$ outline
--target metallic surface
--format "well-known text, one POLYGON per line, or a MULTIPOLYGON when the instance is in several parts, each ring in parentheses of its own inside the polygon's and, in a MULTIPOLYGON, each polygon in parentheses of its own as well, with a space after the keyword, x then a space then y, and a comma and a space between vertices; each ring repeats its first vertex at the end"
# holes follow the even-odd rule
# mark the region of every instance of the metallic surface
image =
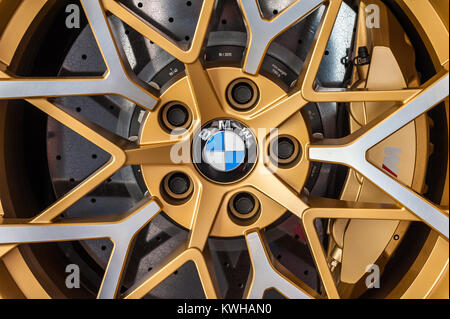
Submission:
POLYGON ((259 70, 263 59, 272 40, 278 35, 300 20, 313 10, 319 6, 324 1, 318 0, 297 1, 284 10, 277 16, 269 21, 263 18, 259 7, 257 1, 240 1, 240 3, 249 33, 249 42, 244 64, 244 71, 251 74, 256 74, 259 70))
POLYGON ((382 122, 370 127, 364 132, 359 132, 343 143, 327 141, 322 144, 330 143, 330 146, 318 145, 309 145, 309 157, 311 160, 336 162, 350 166, 362 174, 378 186, 388 192, 391 197, 419 216, 422 220, 448 238, 449 234, 448 212, 429 202, 397 182, 374 166, 367 161, 365 154, 368 150, 440 102, 448 96, 449 79, 448 72, 437 78, 431 86, 424 89, 423 92, 401 107, 396 111, 385 118, 382 122))
POLYGON ((150 87, 146 84, 132 78, 120 56, 120 49, 116 46, 112 35, 111 30, 106 21, 106 16, 100 3, 89 1, 83 2, 87 16, 90 20, 92 28, 108 68, 108 72, 102 78, 57 80, 55 79, 30 79, 24 80, 17 78, 2 83, 0 94, 0 99, 11 99, 18 98, 67 96, 86 95, 97 95, 114 94, 122 96, 126 96, 133 102, 150 109, 154 107, 157 101, 155 97, 149 93, 150 87), (135 81, 140 82, 138 86, 135 81))
POLYGON ((287 298, 298 299, 308 299, 312 297, 289 279, 280 273, 275 269, 267 252, 260 234, 257 232, 249 232, 246 236, 246 238, 253 267, 252 270, 252 274, 248 283, 248 289, 244 296, 249 299, 257 299, 262 298, 267 289, 275 289, 287 298))
MULTIPOLYGON (((214 7, 215 1, 204 1, 191 47, 185 51, 117 1, 83 0, 84 8, 109 70, 105 77, 76 79, 24 79, 12 74, 7 68, 14 51, 14 43, 1 52, 2 67, 0 71, 0 99, 24 99, 106 151, 112 156, 108 162, 75 188, 31 220, 3 218, 0 227, 0 256, 6 260, 14 257, 16 266, 21 264, 16 245, 22 243, 57 241, 110 237, 117 247, 113 252, 98 296, 107 298, 120 297, 143 297, 183 264, 192 260, 196 266, 206 297, 220 297, 207 245, 208 236, 245 236, 252 264, 252 274, 247 284, 245 297, 261 297, 266 289, 274 288, 287 297, 322 297, 304 287, 284 271, 277 271, 259 232, 289 211, 300 218, 327 297, 338 298, 342 296, 330 270, 315 224, 316 219, 355 219, 420 221, 430 226, 432 231, 424 249, 429 253, 418 258, 407 277, 392 292, 391 297, 420 297, 445 296, 445 280, 448 288, 448 201, 443 194, 442 208, 378 169, 367 158, 372 148, 442 101, 446 102, 448 119, 448 31, 441 19, 431 20, 437 14, 435 2, 397 1, 408 10, 427 45, 438 72, 436 76, 417 88, 362 88, 343 90, 316 89, 315 80, 342 1, 297 1, 270 22, 263 20, 256 1, 239 1, 251 35, 243 69, 228 67, 205 70, 199 59, 214 7), (237 184, 226 187, 201 178, 191 163, 174 163, 170 161, 172 146, 181 141, 190 146, 189 138, 201 124, 219 117, 233 117, 256 130, 260 149, 267 149, 272 128, 279 128, 280 132, 296 136, 305 151, 297 165, 285 171, 273 166, 267 159, 267 154, 262 151, 253 172, 237 184), (72 224, 65 220, 53 221, 69 207, 124 165, 140 165, 145 182, 155 201, 142 203, 125 218, 105 221, 88 220, 83 223, 72 224), (111 12, 185 64, 186 76, 176 81, 158 98, 153 94, 155 90, 133 78, 113 37, 102 4, 111 12), (273 39, 323 2, 328 6, 299 80, 291 92, 286 93, 258 72, 264 55, 273 39), (139 230, 149 222, 160 209, 189 231, 189 237, 156 268, 150 271, 144 279, 120 295, 118 288, 131 241, 139 230), (149 110, 138 143, 124 139, 75 114, 65 111, 43 97, 117 94, 149 110), (298 112, 310 102, 401 102, 399 106, 345 138, 311 142, 306 126, 298 112), (301 191, 309 172, 310 160, 347 165, 372 182, 395 201, 391 206, 381 203, 365 204, 334 200, 307 198, 301 191), (193 198, 183 208, 183 217, 159 195, 159 185, 166 174, 174 170, 186 172, 194 182, 193 198), (156 111, 162 105, 173 100, 182 101, 192 110, 194 124, 185 135, 174 138, 160 128, 156 111), (226 211, 227 200, 237 191, 257 191, 261 202, 261 216, 253 225, 239 226, 231 222, 226 211), (248 77, 258 85, 262 94, 258 106, 247 112, 237 112, 227 104, 225 91, 229 82, 237 77, 248 77), (268 22, 272 32, 262 35, 259 28, 268 22), (272 280, 259 280, 262 271, 266 271, 272 280), (299 120, 293 126, 292 118, 299 120)), ((27 296, 45 295, 45 290, 37 284, 27 296)), ((20 290, 26 290, 25 284, 15 277, 20 290)), ((448 167, 446 189, 448 193, 448 167)), ((19 36, 23 29, 17 28, 19 36)))

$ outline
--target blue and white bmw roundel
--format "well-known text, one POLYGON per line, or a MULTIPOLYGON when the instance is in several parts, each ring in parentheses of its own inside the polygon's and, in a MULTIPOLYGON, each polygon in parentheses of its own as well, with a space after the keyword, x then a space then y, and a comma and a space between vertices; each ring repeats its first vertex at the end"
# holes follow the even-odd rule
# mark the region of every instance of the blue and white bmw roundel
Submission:
POLYGON ((252 131, 243 124, 233 119, 218 119, 206 123, 198 133, 194 137, 192 144, 192 158, 196 167, 205 177, 211 181, 219 183, 232 183, 240 180, 249 174, 255 166, 258 152, 257 141, 252 131))
POLYGON ((244 141, 239 135, 232 131, 221 131, 216 133, 209 138, 203 151, 203 161, 207 163, 217 170, 224 172, 229 172, 234 170, 241 165, 244 161, 246 153, 246 147, 244 141))

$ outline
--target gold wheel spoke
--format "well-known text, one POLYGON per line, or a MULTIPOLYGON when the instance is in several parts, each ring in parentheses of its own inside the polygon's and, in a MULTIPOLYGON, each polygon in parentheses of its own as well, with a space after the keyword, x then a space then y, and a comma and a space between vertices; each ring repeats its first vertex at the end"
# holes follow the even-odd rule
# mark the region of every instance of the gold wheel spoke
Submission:
POLYGON ((182 165, 185 163, 190 163, 191 159, 186 153, 179 156, 179 150, 184 150, 187 142, 189 150, 190 140, 188 139, 186 140, 174 140, 141 145, 137 147, 133 147, 125 149, 126 159, 125 165, 150 165, 159 166, 163 165, 167 166, 172 165, 182 165), (187 158, 181 157, 184 154, 187 158))
POLYGON ((70 110, 64 110, 57 105, 52 103, 45 99, 28 99, 26 101, 34 106, 54 119, 110 154, 123 162, 125 154, 123 150, 132 146, 134 144, 125 139, 107 130, 93 122, 81 116, 77 113, 70 110))
POLYGON ((248 299, 262 299, 266 290, 273 288, 288 298, 295 299, 308 299, 318 296, 310 288, 303 284, 285 268, 278 264, 276 268, 274 264, 275 259, 270 254, 267 244, 258 230, 252 231, 245 234, 248 249, 252 265, 250 276, 243 296, 248 299))
MULTIPOLYGON (((109 161, 89 176, 85 180, 38 215, 30 220, 31 223, 42 223, 49 222, 57 217, 72 205, 99 185, 105 180, 119 170, 125 164, 125 154, 121 146, 127 143, 127 141, 99 127, 93 123, 86 124, 82 122, 46 100, 42 99, 31 99, 27 101, 59 122, 73 130, 88 140, 109 153, 111 157, 109 161)), ((0 245, 0 257, 4 255, 14 247, 14 245, 0 245)))
POLYGON ((324 2, 323 0, 297 0, 277 16, 270 21, 262 17, 260 9, 257 0, 240 0, 239 2, 247 27, 250 41, 247 49, 243 68, 245 72, 252 74, 257 74, 270 44, 277 36, 302 19, 324 2))
POLYGON ((323 248, 315 227, 315 218, 310 218, 310 214, 307 213, 310 211, 307 210, 304 215, 302 219, 303 228, 314 260, 326 294, 329 299, 339 299, 340 297, 337 287, 327 262, 326 255, 323 248))
POLYGON ((214 224, 215 219, 223 198, 221 189, 219 187, 207 182, 200 185, 194 196, 196 196, 196 201, 195 210, 193 214, 191 225, 191 231, 189 235, 188 246, 190 248, 196 248, 203 252, 212 228, 214 224))
POLYGON ((207 72, 203 67, 199 59, 195 62, 190 64, 186 64, 186 72, 189 82, 189 86, 199 114, 201 118, 202 123, 205 123, 219 116, 223 113, 223 110, 220 102, 217 96, 215 89, 207 72))
POLYGON ((280 205, 300 218, 305 210, 309 207, 301 198, 299 194, 278 178, 276 175, 263 165, 258 165, 257 169, 258 171, 248 177, 248 184, 267 196, 280 205))
POLYGON ((408 187, 387 175, 368 161, 366 157, 367 151, 439 103, 449 95, 449 84, 448 71, 444 75, 440 74, 429 82, 420 94, 406 103, 382 120, 370 123, 352 136, 342 140, 323 141, 322 145, 311 145, 308 150, 310 160, 337 163, 349 166, 353 168, 371 181, 395 200, 419 217, 427 224, 440 233, 448 239, 449 223, 447 212, 427 200, 408 187))
POLYGON ((305 212, 303 216, 308 215, 314 216, 314 219, 319 218, 344 219, 384 220, 420 221, 420 219, 412 213, 405 209, 391 204, 364 203, 358 202, 351 202, 326 198, 315 198, 313 197, 309 199, 310 207, 305 212))
POLYGON ((322 199, 311 199, 311 207, 304 212, 302 220, 303 227, 314 259, 328 298, 334 299, 339 298, 339 294, 328 264, 325 253, 315 227, 315 220, 319 218, 336 219, 353 219, 376 220, 396 220, 417 221, 418 219, 415 215, 402 208, 395 207, 391 205, 371 204, 349 202, 320 198, 322 199))
POLYGON ((167 38, 167 36, 163 34, 149 23, 125 7, 123 4, 119 3, 115 0, 104 0, 105 8, 145 37, 151 40, 164 50, 183 63, 192 63, 198 59, 202 50, 205 38, 213 11, 214 10, 215 0, 204 0, 191 46, 188 50, 184 50, 178 46, 175 42, 167 38))
POLYGON ((143 228, 160 210, 159 205, 155 202, 145 198, 132 210, 125 214, 121 220, 113 222, 93 222, 85 223, 75 222, 45 223, 33 224, 29 223, 25 224, 12 224, 8 222, 2 222, 0 225, 0 244, 16 244, 83 240, 103 238, 108 238, 112 240, 114 244, 114 248, 107 267, 98 296, 100 298, 114 298, 117 293, 128 254, 130 250, 130 246, 133 239, 139 230, 143 228))
POLYGON ((0 99, 14 99, 44 97, 115 94, 124 97, 137 104, 150 110, 155 106, 158 100, 155 96, 150 93, 151 87, 138 79, 132 72, 122 56, 121 50, 116 44, 99 0, 83 0, 82 3, 90 25, 95 36, 99 47, 107 66, 108 70, 104 77, 57 78, 18 78, 12 77, 0 70, 0 78, 6 78, 1 80, 0 91, 0 99))
POLYGON ((126 299, 135 299, 142 298, 152 290, 159 284, 186 263, 191 261, 195 264, 206 298, 211 299, 216 299, 218 296, 218 285, 210 274, 213 272, 211 262, 206 255, 195 248, 187 248, 187 243, 185 241, 170 254, 165 259, 158 267, 154 269, 140 282, 129 288, 123 297, 126 299))
POLYGON ((308 102, 303 99, 301 92, 297 90, 293 93, 287 95, 276 101, 267 107, 263 109, 252 115, 251 119, 249 120, 249 124, 254 128, 269 128, 271 129, 279 127, 282 123, 288 119, 294 114, 302 109, 308 102))

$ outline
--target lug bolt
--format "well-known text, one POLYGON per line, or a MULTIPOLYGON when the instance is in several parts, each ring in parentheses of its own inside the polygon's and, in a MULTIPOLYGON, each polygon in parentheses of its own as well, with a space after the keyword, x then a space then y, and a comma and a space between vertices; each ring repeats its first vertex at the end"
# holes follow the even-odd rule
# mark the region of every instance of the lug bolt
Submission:
POLYGON ((270 143, 269 150, 270 159, 276 164, 282 167, 287 167, 293 165, 299 158, 301 154, 301 148, 300 144, 294 137, 287 135, 281 135, 276 138, 270 143))
POLYGON ((190 184, 190 182, 186 175, 180 174, 173 174, 169 179, 168 183, 170 191, 174 193, 175 194, 180 195, 184 194, 188 191, 190 184))
POLYGON ((176 127, 180 127, 186 124, 189 119, 189 115, 187 110, 181 105, 177 104, 170 107, 167 112, 167 116, 168 122, 172 125, 176 127))
POLYGON ((177 204, 182 203, 190 197, 193 191, 193 185, 190 179, 186 174, 180 172, 176 172, 167 175, 164 179, 162 185, 162 193, 166 200, 177 204))
POLYGON ((240 82, 235 85, 232 89, 232 96, 233 100, 242 105, 249 103, 253 97, 254 91, 253 93, 253 88, 248 84, 244 82, 240 82))
POLYGON ((258 88, 254 82, 246 78, 241 78, 235 80, 231 82, 227 89, 227 99, 230 105, 235 109, 239 111, 248 111, 256 105, 259 98, 259 92, 258 88))
POLYGON ((260 211, 260 205, 259 201, 256 196, 250 193, 246 192, 241 192, 232 196, 229 202, 228 207, 231 218, 238 224, 247 224, 255 220, 260 211))
POLYGON ((289 158, 293 155, 295 151, 295 147, 294 142, 290 139, 286 137, 285 137, 278 139, 278 142, 276 146, 275 155, 279 158, 284 160, 289 158))
POLYGON ((255 206, 255 201, 251 194, 247 193, 241 193, 236 196, 233 203, 235 210, 241 215, 247 215, 252 212, 255 206))
POLYGON ((164 129, 169 132, 180 129, 186 129, 190 126, 192 121, 192 117, 191 113, 187 107, 183 104, 179 102, 172 102, 165 105, 162 109, 160 113, 160 121, 164 129))

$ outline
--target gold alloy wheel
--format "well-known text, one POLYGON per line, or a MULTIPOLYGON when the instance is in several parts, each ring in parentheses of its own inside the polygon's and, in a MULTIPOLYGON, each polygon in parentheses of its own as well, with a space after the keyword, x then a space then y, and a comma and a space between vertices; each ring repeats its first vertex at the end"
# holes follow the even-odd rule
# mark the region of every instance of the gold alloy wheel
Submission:
POLYGON ((286 0, 235 0, 171 1, 80 0, 79 6, 63 0, 0 0, 0 298, 175 298, 176 283, 160 286, 175 275, 180 277, 189 263, 193 267, 183 279, 196 277, 201 298, 262 298, 272 294, 288 298, 448 298, 449 174, 448 156, 449 92, 449 33, 448 0, 286 0), (122 211, 93 195, 113 184, 118 174, 126 179, 122 184, 142 192, 122 211), (60 176, 74 167, 85 165, 82 152, 68 162, 61 152, 75 150, 82 139, 96 148, 87 157, 96 161, 90 172, 59 189, 60 176), (334 39, 348 39, 348 56, 336 54, 343 72, 327 67, 327 57, 336 57, 334 39), (115 125, 105 125, 88 100, 108 103, 109 114, 118 114, 115 125), (81 268, 81 287, 74 289, 67 284, 67 264, 81 268), (182 30, 189 20, 193 33, 180 38, 170 27, 181 13, 182 30), (323 112, 334 108, 343 112, 334 114, 338 128, 331 134, 323 112), (81 28, 67 29, 68 14, 76 14, 79 8, 81 28), (234 157, 230 160, 216 145, 226 146, 229 138, 234 157), (88 201, 101 213, 77 214, 88 201), (237 35, 222 44, 213 44, 216 34, 237 35), (354 18, 350 31, 339 30, 346 15, 354 18), (162 225, 177 231, 156 234, 151 228, 162 225), (86 65, 91 54, 78 54, 90 48, 99 62, 86 65), (375 266, 382 278, 368 284, 375 266), (91 36, 90 47, 79 47, 83 37, 91 36), (72 145, 63 143, 69 134, 78 135, 72 145), (141 66, 139 56, 148 56, 146 66, 141 66), (152 77, 144 75, 148 69, 158 69, 152 77), (80 58, 69 64, 72 51, 80 58), (165 238, 178 244, 158 244, 165 238), (339 81, 325 81, 336 73, 339 81), (169 63, 155 67, 165 57, 169 63), (320 192, 319 186, 335 190, 320 192))

